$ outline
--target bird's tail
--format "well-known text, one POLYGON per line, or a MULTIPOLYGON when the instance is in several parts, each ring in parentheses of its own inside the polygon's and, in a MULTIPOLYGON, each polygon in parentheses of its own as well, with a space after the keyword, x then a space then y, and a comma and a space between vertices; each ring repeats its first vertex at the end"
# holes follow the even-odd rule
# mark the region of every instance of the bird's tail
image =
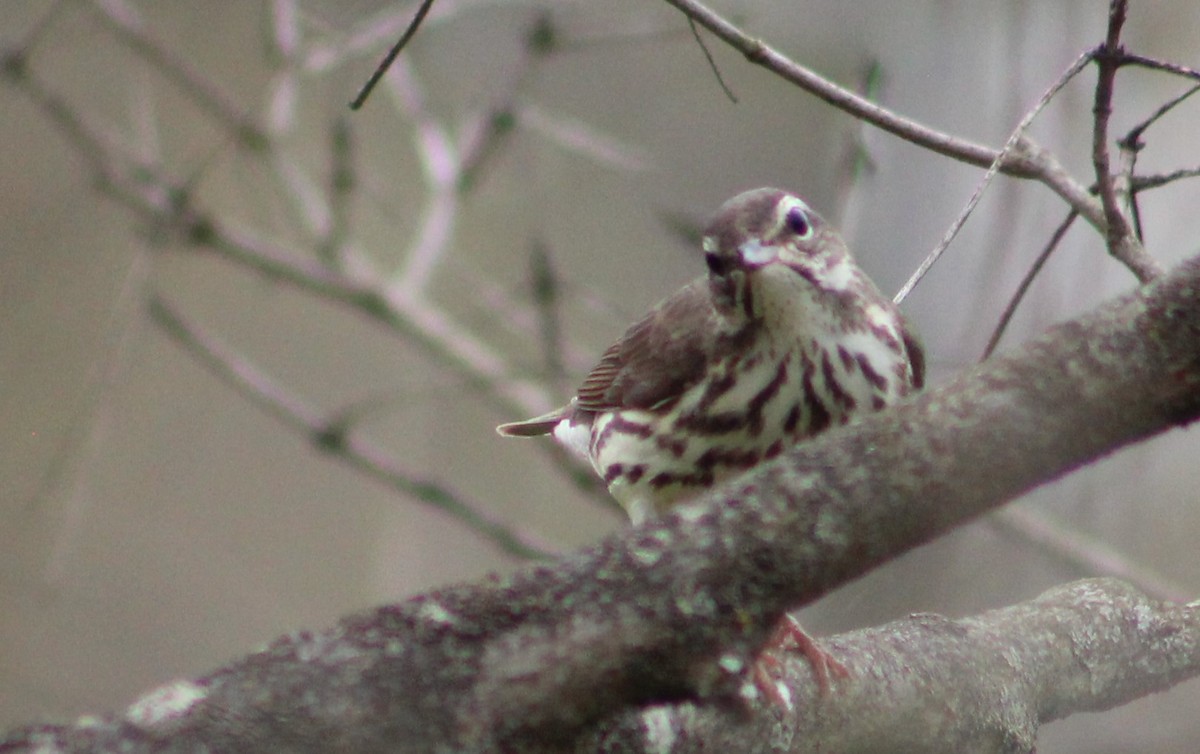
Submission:
POLYGON ((555 427, 565 416, 566 406, 540 416, 521 421, 502 424, 495 429, 499 435, 509 437, 533 437, 551 433, 555 427))

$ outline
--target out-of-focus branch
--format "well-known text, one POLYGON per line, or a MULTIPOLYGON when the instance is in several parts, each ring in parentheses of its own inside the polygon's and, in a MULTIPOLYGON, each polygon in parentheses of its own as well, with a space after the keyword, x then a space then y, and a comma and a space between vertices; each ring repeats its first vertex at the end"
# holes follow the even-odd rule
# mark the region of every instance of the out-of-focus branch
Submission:
POLYGON ((483 504, 465 499, 440 483, 423 478, 410 470, 402 469, 370 442, 354 434, 352 418, 345 413, 324 414, 278 384, 211 334, 192 323, 159 295, 149 299, 149 314, 166 334, 248 401, 306 436, 317 449, 332 455, 377 481, 453 517, 463 525, 507 554, 520 558, 544 559, 553 555, 553 550, 527 534, 489 516, 483 504))
POLYGON ((472 335, 420 294, 398 295, 372 280, 361 280, 333 271, 316 260, 304 257, 244 230, 227 225, 197 206, 186 184, 171 178, 160 166, 135 161, 135 156, 121 151, 97 128, 55 95, 24 68, 12 80, 29 95, 81 150, 99 175, 99 189, 139 215, 150 225, 172 233, 175 237, 271 279, 347 307, 422 347, 430 356, 463 379, 506 414, 537 413, 549 404, 542 388, 516 375, 502 355, 472 335))
POLYGON ((270 142, 263 130, 230 95, 222 90, 210 79, 151 36, 146 30, 137 10, 123 0, 89 0, 88 4, 105 27, 124 44, 146 61, 148 70, 160 72, 175 82, 180 90, 217 121, 238 136, 243 145, 256 149, 266 149, 270 142))
POLYGON ((1101 542, 1026 506, 1014 505, 997 511, 986 520, 992 528, 1013 539, 1035 547, 1039 551, 1082 574, 1115 578, 1128 582, 1154 599, 1177 602, 1186 602, 1193 596, 1183 585, 1173 582, 1156 571, 1132 560, 1128 556, 1101 542))
MULTIPOLYGON (((284 194, 299 226, 309 229, 312 242, 295 251, 199 207, 192 185, 171 176, 160 160, 129 144, 117 129, 106 129, 92 116, 74 108, 31 71, 23 48, 6 53, 3 70, 10 82, 27 94, 73 143, 97 176, 97 186, 162 235, 219 256, 256 273, 349 308, 422 348, 434 361, 459 378, 502 416, 513 417, 543 412, 553 401, 544 381, 528 378, 489 342, 425 295, 425 288, 436 267, 447 259, 462 195, 477 176, 488 136, 468 114, 466 125, 455 132, 431 114, 418 82, 403 59, 389 83, 403 117, 415 123, 413 149, 422 161, 427 200, 417 234, 410 242, 402 271, 393 278, 375 270, 373 262, 358 249, 347 219, 347 181, 357 181, 345 138, 335 138, 332 152, 335 177, 323 183, 309 178, 300 162, 276 148, 254 156, 270 165, 278 178, 273 185, 284 194)), ((304 72, 299 65, 316 46, 302 36, 292 3, 279 0, 271 27, 278 64, 271 97, 270 134, 274 139, 295 127, 295 91, 304 72)), ((532 130, 545 129, 551 139, 600 161, 626 168, 632 152, 597 133, 558 122, 528 105, 518 119, 532 130)), ((559 35, 543 12, 532 19, 526 56, 515 69, 497 107, 513 109, 516 90, 536 61, 547 58, 560 45, 559 35)), ((197 75, 185 62, 171 58, 172 80, 234 130, 239 127, 232 107, 218 89, 194 80, 197 75)), ((96 7, 124 42, 144 55, 170 54, 138 23, 134 11, 117 2, 96 7)), ((542 444, 573 483, 591 491, 597 487, 550 445, 542 444)), ((454 2, 442 2, 437 8, 454 12, 454 2)))

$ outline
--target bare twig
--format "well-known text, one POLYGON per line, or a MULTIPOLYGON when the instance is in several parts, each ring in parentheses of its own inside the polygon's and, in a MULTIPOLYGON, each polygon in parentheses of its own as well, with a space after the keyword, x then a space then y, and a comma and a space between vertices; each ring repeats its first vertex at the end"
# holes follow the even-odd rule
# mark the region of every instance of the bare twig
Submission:
POLYGON ((270 142, 262 128, 247 115, 248 109, 238 105, 233 97, 216 86, 212 81, 147 33, 142 27, 142 22, 135 9, 122 0, 93 0, 88 4, 97 11, 97 16, 114 35, 149 64, 149 70, 160 71, 177 85, 181 92, 192 98, 194 102, 237 137, 240 144, 253 149, 266 149, 270 142))
MULTIPOLYGON (((977 202, 982 189, 996 172, 1038 180, 1052 189, 1091 224, 1105 232, 1110 242, 1110 251, 1143 282, 1161 273, 1161 266, 1140 247, 1122 216, 1122 224, 1112 229, 1113 214, 1103 201, 1098 202, 1060 166, 1054 157, 1024 137, 1020 126, 1014 131, 1005 147, 998 151, 939 132, 891 112, 821 77, 784 56, 760 40, 751 37, 696 0, 666 0, 746 56, 751 62, 763 66, 836 107, 913 143, 949 157, 988 168, 980 187, 943 240, 895 297, 900 302, 935 261, 977 202)), ((1046 95, 1051 96, 1084 65, 1091 56, 1109 55, 1102 63, 1102 80, 1107 66, 1114 74, 1121 61, 1117 47, 1120 27, 1124 17, 1124 3, 1114 1, 1109 36, 1112 43, 1095 52, 1082 54, 1046 95)), ((1107 85, 1097 85, 1097 105, 1111 101, 1111 75, 1107 75, 1107 85)), ((1107 116, 1098 111, 1097 129, 1102 138, 1106 132, 1107 116)), ((1027 119, 1038 112, 1046 100, 1036 106, 1027 119)), ((1105 151, 1104 171, 1109 170, 1105 151)))
POLYGON ((404 112, 414 123, 414 150, 420 160, 427 199, 421 215, 420 226, 406 253, 403 268, 392 285, 393 291, 406 296, 415 295, 425 286, 447 249, 457 216, 458 200, 457 184, 460 173, 461 160, 459 147, 446 126, 432 114, 426 103, 423 88, 407 59, 398 62, 393 76, 388 79, 386 89, 404 112))
POLYGON ((1124 554, 1093 538, 1084 535, 1027 506, 1015 505, 997 511, 986 519, 991 526, 1008 536, 1038 547, 1041 551, 1076 570, 1082 575, 1111 577, 1126 580, 1156 599, 1184 603, 1193 598, 1194 590, 1173 582, 1152 569, 1133 561, 1124 554))
POLYGON ((540 339, 542 346, 544 376, 548 384, 564 388, 563 381, 566 375, 562 355, 563 340, 560 309, 561 285, 547 244, 540 240, 534 242, 529 257, 529 278, 533 304, 538 318, 540 339))
POLYGON ((269 45, 275 56, 291 63, 297 60, 301 42, 301 27, 299 21, 300 10, 297 6, 297 0, 271 0, 271 17, 269 45))
POLYGON ((89 367, 84 400, 67 423, 68 429, 67 437, 54 452, 28 505, 32 507, 56 494, 67 479, 74 476, 76 467, 93 439, 97 417, 103 410, 111 388, 119 378, 124 367, 131 335, 136 332, 135 314, 150 270, 149 260, 144 252, 133 257, 110 309, 103 336, 105 346, 100 357, 89 367))
POLYGON ((1118 189, 1112 175, 1108 145, 1108 130, 1115 76, 1121 64, 1120 34, 1126 18, 1127 5, 1125 0, 1112 0, 1105 42, 1094 53, 1098 71, 1093 110, 1093 129, 1092 158, 1097 180, 1097 189, 1104 212, 1107 244, 1110 254, 1128 267, 1143 283, 1163 273, 1162 266, 1145 251, 1135 234, 1117 196, 1118 189))
POLYGON ((413 19, 400 38, 392 47, 349 105, 352 110, 359 110, 379 81, 385 74, 396 58, 414 35, 432 6, 434 0, 422 0, 413 19))
POLYGON ((1158 108, 1151 115, 1135 126, 1118 142, 1120 146, 1123 159, 1122 179, 1128 187, 1130 205, 1135 234, 1139 240, 1143 240, 1143 230, 1140 213, 1139 192, 1142 188, 1135 173, 1137 159, 1144 144, 1142 137, 1146 130, 1172 110, 1200 90, 1200 83, 1168 101, 1158 108))
POLYGON ((490 104, 486 111, 477 114, 463 124, 459 141, 459 171, 457 186, 459 193, 465 195, 476 188, 485 169, 509 142, 520 123, 518 97, 521 88, 531 73, 536 69, 534 64, 559 50, 563 43, 548 11, 542 11, 535 16, 525 36, 525 54, 521 56, 515 70, 490 98, 490 104))
POLYGON ((1119 49, 1115 54, 1115 58, 1120 65, 1131 65, 1170 73, 1187 78, 1200 81, 1200 70, 1189 66, 1167 61, 1161 61, 1147 56, 1129 53, 1119 49))
POLYGON ((354 435, 346 413, 339 413, 330 418, 286 390, 211 334, 190 322, 161 296, 150 296, 148 309, 151 317, 176 343, 248 401, 280 421, 305 434, 315 447, 338 458, 357 470, 395 490, 443 512, 508 555, 524 559, 545 559, 554 554, 552 549, 485 513, 482 503, 466 500, 439 483, 425 479, 390 462, 384 453, 369 442, 354 435))
POLYGON ((327 193, 330 219, 327 231, 319 241, 317 249, 318 256, 331 268, 337 270, 344 269, 344 248, 350 233, 350 215, 357 182, 354 158, 354 145, 351 126, 345 117, 336 117, 331 127, 330 138, 330 163, 327 193))
POLYGON ((1146 130, 1176 107, 1185 101, 1200 90, 1200 83, 1171 99, 1158 108, 1149 116, 1129 130, 1119 143, 1133 148, 1142 145, 1142 136, 1146 130))
POLYGON ((1176 170, 1166 174, 1143 176, 1134 176, 1132 183, 1132 189, 1136 192, 1162 187, 1176 181, 1193 178, 1200 177, 1200 167, 1176 170))
POLYGON ((710 51, 700 35, 694 19, 689 16, 688 19, 689 28, 695 41, 702 51, 711 70, 724 93, 731 103, 738 104, 738 99, 731 89, 725 81, 710 51))
POLYGON ((603 166, 630 171, 645 170, 653 165, 653 158, 643 150, 604 133, 584 121, 550 112, 532 103, 525 103, 517 114, 521 125, 548 138, 552 142, 571 153, 581 155, 603 166))
POLYGON ((1078 216, 1072 209, 1056 229, 1053 234, 1021 281, 1019 285, 1002 314, 985 347, 981 360, 986 360, 993 352, 1008 326, 1015 311, 1023 299, 1034 279, 1041 270, 1049 257, 1057 247, 1078 216))
POLYGON ((905 140, 951 158, 980 167, 990 167, 999 158, 999 172, 1017 177, 1036 179, 1051 189, 1097 228, 1104 229, 1104 216, 1101 204, 1087 193, 1086 188, 1073 179, 1051 154, 1027 139, 1021 140, 1021 148, 1011 150, 1007 153, 935 130, 886 109, 831 82, 788 58, 758 39, 751 37, 697 0, 666 0, 746 56, 749 61, 765 68, 834 106, 905 140))
POLYGON ((133 155, 127 154, 28 73, 15 80, 80 149, 97 170, 100 189, 155 226, 169 230, 184 242, 205 248, 242 267, 347 307, 421 346, 430 355, 464 379, 507 416, 544 411, 549 402, 542 388, 516 376, 504 357, 457 324, 421 295, 390 292, 373 282, 352 279, 243 230, 227 226, 196 207, 186 186, 168 177, 160 166, 142 163, 133 155))
MULTIPOLYGON (((303 68, 309 72, 323 72, 365 58, 377 59, 379 49, 382 45, 391 44, 412 25, 414 14, 411 4, 384 3, 378 10, 363 17, 347 31, 336 29, 326 29, 326 38, 313 40, 306 46, 303 58, 303 68)), ((429 11, 421 26, 426 29, 436 22, 446 22, 469 10, 478 8, 479 2, 461 2, 457 0, 442 1, 429 11)))
POLYGON ((457 188, 460 194, 467 194, 476 188, 485 167, 489 165, 516 128, 517 120, 511 102, 494 110, 486 116, 469 125, 471 135, 464 129, 463 150, 457 188))
POLYGON ((974 192, 956 219, 947 230, 940 242, 923 261, 894 297, 895 303, 900 304, 937 261, 963 226, 1002 165, 1007 155, 1023 143, 1025 132, 1036 117, 1053 98, 1092 59, 1089 52, 1080 55, 1046 91, 1034 106, 1022 118, 979 182, 974 192))

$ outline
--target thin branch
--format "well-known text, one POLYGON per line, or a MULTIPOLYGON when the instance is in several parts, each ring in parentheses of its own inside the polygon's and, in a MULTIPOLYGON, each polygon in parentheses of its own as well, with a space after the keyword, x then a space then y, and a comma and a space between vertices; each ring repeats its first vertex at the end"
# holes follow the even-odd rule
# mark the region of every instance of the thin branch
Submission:
POLYGON ((245 399, 279 421, 304 434, 316 448, 335 457, 379 482, 428 506, 443 512, 508 555, 523 559, 544 559, 554 556, 553 550, 485 513, 483 504, 466 500, 439 483, 425 479, 392 463, 382 451, 369 442, 351 434, 351 414, 340 413, 331 419, 282 387, 211 334, 192 323, 162 297, 155 295, 149 298, 148 310, 151 317, 173 341, 245 399))
POLYGON ((1129 130, 1119 143, 1133 148, 1142 145, 1142 136, 1146 130, 1176 107, 1188 99, 1200 90, 1200 83, 1171 99, 1155 110, 1152 114, 1129 130))
MULTIPOLYGON (((375 12, 362 17, 346 32, 339 29, 327 30, 327 40, 317 39, 307 46, 304 58, 304 68, 311 72, 324 72, 365 57, 376 58, 379 47, 395 39, 411 26, 414 15, 408 4, 385 3, 375 12)), ((457 2, 453 0, 442 0, 423 22, 424 29, 436 21, 449 21, 465 10, 477 8, 478 2, 457 2)), ((492 0, 498 5, 505 0, 492 0)))
POLYGON ((1002 156, 1000 151, 937 131, 891 111, 831 82, 788 58, 758 39, 751 37, 697 0, 666 0, 731 46, 744 54, 750 62, 761 66, 834 106, 905 140, 939 154, 979 167, 989 167, 1000 158, 998 172, 1017 177, 1035 179, 1049 187, 1097 228, 1104 229, 1104 214, 1099 202, 1089 195, 1085 188, 1072 178, 1051 154, 1026 138, 1019 147, 1002 156))
MULTIPOLYGON (((764 67, 841 110, 915 144, 980 167, 986 167, 996 159, 998 152, 985 146, 949 136, 892 112, 883 107, 839 86, 791 60, 760 40, 749 36, 734 25, 696 0, 666 0, 690 18, 745 55, 750 62, 764 67)), ((1025 167, 1014 161, 1004 164, 1006 171, 1025 167)))
POLYGON ((433 115, 427 104, 423 88, 406 58, 396 66, 395 74, 387 80, 387 90, 400 108, 413 122, 413 150, 420 162, 427 199, 421 214, 419 229, 404 255, 404 267, 393 286, 396 291, 408 295, 414 295, 424 288, 447 248, 452 235, 458 208, 457 183, 461 164, 460 149, 445 125, 433 115))
POLYGON ((529 276, 532 302, 538 320, 540 340, 543 354, 543 374, 548 384, 565 389, 563 382, 566 372, 562 356, 563 340, 561 321, 561 284, 547 244, 542 240, 534 241, 529 257, 529 276))
POLYGON ((1126 555, 1096 539, 1083 535, 1039 512, 1022 505, 1013 505, 997 511, 987 518, 987 523, 1007 536, 1035 546, 1044 553, 1088 577, 1099 576, 1115 578, 1129 582, 1155 599, 1181 603, 1185 603, 1194 597, 1194 590, 1166 578, 1156 571, 1132 560, 1126 555))
POLYGON ((211 251, 241 267, 347 307, 418 345, 438 362, 462 377, 498 410, 509 416, 544 411, 550 403, 543 388, 517 375, 504 356, 468 332, 421 295, 390 292, 371 281, 363 282, 332 271, 317 261, 300 257, 286 248, 221 223, 195 206, 188 187, 168 177, 160 166, 138 163, 136 155, 126 154, 22 68, 21 76, 9 77, 24 90, 92 164, 99 178, 99 189, 143 218, 146 223, 172 232, 182 241, 211 251))
POLYGON ((350 109, 356 111, 360 109, 372 91, 385 74, 399 54, 415 34, 433 4, 434 0, 423 0, 413 19, 400 38, 392 47, 350 104, 350 109))
POLYGON ((326 194, 330 218, 327 231, 318 243, 317 253, 326 265, 335 270, 345 269, 345 247, 351 231, 351 213, 357 181, 353 135, 348 119, 339 116, 333 122, 330 132, 330 163, 326 194))
POLYGON ((1121 66, 1130 65, 1171 73, 1186 78, 1200 81, 1200 70, 1184 65, 1167 61, 1162 61, 1142 55, 1128 53, 1123 50, 1118 50, 1115 54, 1115 59, 1121 66))
POLYGON ((1163 104, 1152 114, 1134 127, 1119 141, 1124 165, 1122 172, 1122 179, 1128 188, 1130 205, 1135 234, 1138 239, 1144 242, 1143 229, 1140 210, 1138 181, 1135 172, 1137 159, 1144 144, 1142 137, 1146 130, 1172 110, 1200 90, 1200 83, 1163 104))
POLYGON ((536 69, 534 63, 546 59, 564 46, 561 36, 548 11, 543 10, 536 15, 525 34, 524 54, 519 58, 515 71, 491 93, 489 106, 485 110, 466 120, 461 127, 458 143, 460 157, 458 170, 457 189, 460 195, 466 195, 477 187, 485 169, 510 141, 519 123, 518 95, 526 80, 536 69))
POLYGON ((68 432, 63 442, 53 453, 36 489, 26 505, 30 508, 56 495, 66 480, 75 476, 79 462, 95 439, 97 419, 104 411, 112 388, 122 375, 132 335, 137 331, 135 325, 139 302, 150 273, 150 264, 147 253, 139 253, 133 257, 110 307, 101 340, 104 344, 99 356, 88 368, 84 398, 67 422, 68 432))
POLYGON ((1134 176, 1132 183, 1132 189, 1136 192, 1162 187, 1176 181, 1193 178, 1200 177, 1200 167, 1177 170, 1167 174, 1143 176, 1134 176))
POLYGON ((1120 67, 1120 33, 1126 19, 1126 0, 1111 0, 1105 43, 1094 52, 1098 70, 1093 109, 1092 157, 1097 183, 1097 189, 1105 215, 1107 244, 1110 254, 1124 264, 1144 283, 1163 273, 1162 265, 1147 253, 1135 235, 1117 195, 1118 189, 1112 175, 1108 144, 1108 123, 1110 118, 1115 76, 1120 67))
POLYGON ((998 172, 1006 157, 1020 146, 1025 138, 1025 132, 1037 116, 1059 91, 1083 69, 1092 58, 1089 52, 1080 55, 1046 91, 1034 106, 1022 118, 977 185, 975 190, 955 221, 949 227, 940 242, 923 261, 894 297, 894 303, 900 304, 938 260, 960 230, 981 199, 984 192, 998 172))
POLYGON ((301 26, 299 22, 300 10, 297 5, 297 0, 270 0, 271 21, 269 25, 269 33, 268 44, 270 52, 267 57, 286 61, 290 66, 298 60, 301 44, 301 26))
POLYGON ((606 167, 630 171, 648 170, 654 166, 653 158, 641 148, 624 142, 605 133, 581 120, 551 112, 532 103, 524 103, 517 113, 518 122, 523 126, 546 137, 553 143, 570 153, 580 155, 606 167))
MULTIPOLYGON (((82 150, 100 177, 100 190, 143 217, 149 225, 171 233, 181 240, 215 252, 238 265, 348 307, 423 346, 507 414, 541 411, 546 403, 543 390, 524 380, 501 376, 512 373, 503 358, 437 310, 433 304, 420 297, 389 294, 372 285, 351 280, 316 261, 307 260, 244 231, 221 224, 194 206, 190 189, 169 179, 159 166, 138 161, 137 155, 127 154, 21 68, 7 69, 11 77, 82 150)), ((520 539, 502 526, 467 508, 437 485, 413 479, 405 486, 402 472, 391 467, 382 453, 354 438, 346 438, 347 462, 403 492, 417 496, 425 503, 443 508, 511 553, 524 557, 544 557, 550 550, 520 539)), ((274 398, 275 414, 283 419, 290 411, 293 427, 302 418, 307 432, 326 420, 310 411, 301 411, 297 402, 282 401, 283 393, 267 391, 274 398)), ((327 444, 333 438, 325 425, 327 444)))
POLYGON ((491 112, 469 124, 469 134, 464 128, 464 145, 457 185, 458 192, 465 196, 476 188, 485 167, 491 164, 492 158, 498 155, 516 128, 517 119, 512 109, 512 103, 502 104, 491 112))
POLYGON ((92 0, 88 5, 96 10, 99 18, 112 34, 147 62, 149 70, 160 71, 201 108, 236 136, 242 145, 255 149, 266 149, 270 142, 262 128, 246 114, 248 109, 238 105, 232 96, 220 89, 209 79, 145 31, 135 9, 122 0, 92 0))
POLYGON ((987 343, 981 357, 981 361, 990 357, 1008 326, 1015 311, 1023 299, 1034 279, 1041 270, 1049 257, 1058 246, 1078 215, 1075 211, 1071 210, 1063 221, 1055 230, 1050 239, 1039 254, 1030 268, 1026 273, 1002 314, 987 343))
POLYGON ((689 28, 695 41, 702 51, 709 66, 721 88, 731 103, 738 104, 738 99, 724 79, 710 51, 700 35, 694 19, 688 16, 689 28))

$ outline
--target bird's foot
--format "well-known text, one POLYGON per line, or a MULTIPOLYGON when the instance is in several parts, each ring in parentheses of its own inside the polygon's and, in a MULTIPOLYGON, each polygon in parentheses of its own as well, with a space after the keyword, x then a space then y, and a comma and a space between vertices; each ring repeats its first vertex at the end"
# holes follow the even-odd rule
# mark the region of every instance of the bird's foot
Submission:
POLYGON ((815 641, 792 616, 785 614, 770 637, 753 668, 753 680, 760 693, 777 707, 785 711, 792 711, 790 696, 773 677, 781 668, 780 653, 796 651, 804 655, 812 667, 819 694, 823 696, 829 692, 832 677, 847 678, 852 674, 842 663, 817 645, 815 641))

